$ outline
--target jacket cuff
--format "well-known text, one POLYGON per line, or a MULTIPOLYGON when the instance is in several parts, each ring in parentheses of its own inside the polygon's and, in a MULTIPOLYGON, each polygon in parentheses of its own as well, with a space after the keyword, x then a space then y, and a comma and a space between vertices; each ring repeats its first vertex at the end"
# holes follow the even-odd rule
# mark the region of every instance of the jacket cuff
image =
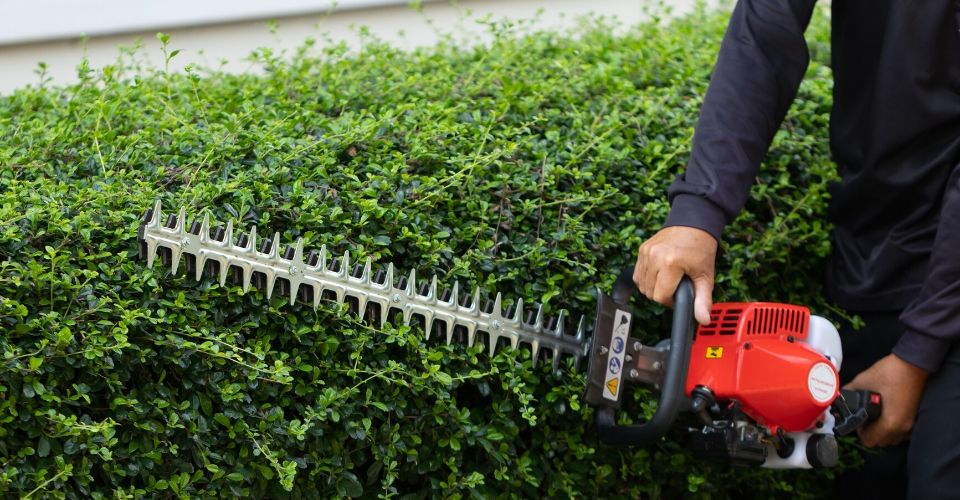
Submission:
POLYGON ((892 352, 901 359, 930 373, 938 372, 952 344, 951 341, 929 336, 912 330, 908 330, 902 335, 892 352))
POLYGON ((671 208, 663 227, 681 226, 697 228, 709 233, 719 242, 722 231, 727 223, 726 217, 722 210, 714 203, 700 196, 688 194, 678 194, 672 199, 671 208))

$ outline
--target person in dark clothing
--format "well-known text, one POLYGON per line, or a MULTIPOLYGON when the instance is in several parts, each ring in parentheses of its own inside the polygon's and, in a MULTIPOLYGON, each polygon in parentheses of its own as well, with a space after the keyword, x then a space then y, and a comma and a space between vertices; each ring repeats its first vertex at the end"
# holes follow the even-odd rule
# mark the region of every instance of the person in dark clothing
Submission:
MULTIPOLYGON (((861 496, 928 498, 960 497, 960 426, 950 421, 960 414, 960 187, 960 1, 834 0, 831 5, 834 98, 830 128, 831 149, 842 179, 832 192, 830 220, 834 224, 832 253, 826 271, 826 293, 835 303, 865 318, 866 326, 856 333, 848 325, 841 328, 845 358, 840 379, 850 387, 879 391, 885 399, 882 418, 862 430, 859 437, 866 446, 884 448, 877 453, 865 453, 866 470, 845 476, 841 487, 861 496)), ((687 169, 669 189, 671 209, 664 228, 639 248, 634 280, 643 294, 667 305, 682 275, 691 276, 697 293, 695 309, 698 322, 709 322, 717 243, 724 227, 740 213, 763 158, 794 97, 809 60, 804 34, 814 8, 815 0, 740 0, 734 9, 703 104, 687 169)))

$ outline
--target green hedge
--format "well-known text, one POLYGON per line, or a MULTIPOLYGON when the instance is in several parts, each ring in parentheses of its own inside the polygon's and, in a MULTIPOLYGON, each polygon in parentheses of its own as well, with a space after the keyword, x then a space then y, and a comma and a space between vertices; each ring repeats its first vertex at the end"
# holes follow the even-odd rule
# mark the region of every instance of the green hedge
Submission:
MULTIPOLYGON (((542 32, 532 23, 489 23, 490 41, 469 49, 453 37, 435 48, 403 53, 368 36, 358 54, 334 44, 307 42, 297 54, 253 53, 261 72, 234 75, 194 68, 180 75, 146 68, 141 51, 123 51, 115 64, 98 69, 81 62, 76 85, 23 87, 0 101, 0 492, 69 498, 226 495, 285 496, 611 496, 630 497, 819 495, 831 475, 821 472, 773 473, 697 462, 673 438, 650 450, 599 447, 590 432, 591 411, 579 402, 585 379, 567 363, 556 375, 544 366, 531 367, 528 351, 504 350, 491 359, 482 348, 425 343, 418 328, 375 329, 323 308, 318 311, 263 296, 146 268, 137 257, 136 231, 141 214, 155 199, 246 228, 252 225, 319 245, 453 280, 579 313, 593 313, 593 286, 609 287, 617 270, 632 263, 637 246, 657 230, 667 211, 665 189, 685 163, 695 119, 725 23, 725 14, 701 11, 674 21, 642 24, 613 35, 610 22, 592 19, 570 32, 542 32)), ((829 246, 824 219, 827 183, 836 175, 828 155, 826 127, 830 102, 826 23, 821 13, 810 32, 814 63, 743 214, 726 234, 715 298, 781 300, 807 304, 824 314, 817 273, 829 246)), ((641 331, 650 342, 665 335, 667 314, 660 306, 641 304, 641 331)), ((649 393, 637 390, 633 416, 650 412, 649 393)), ((173 39, 162 55, 175 56, 173 39)))

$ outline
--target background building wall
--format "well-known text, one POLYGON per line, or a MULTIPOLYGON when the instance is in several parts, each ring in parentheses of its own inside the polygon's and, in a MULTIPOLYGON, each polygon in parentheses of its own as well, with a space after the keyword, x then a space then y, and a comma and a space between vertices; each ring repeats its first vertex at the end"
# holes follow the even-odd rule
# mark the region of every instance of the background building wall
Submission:
POLYGON ((321 44, 324 40, 345 41, 354 48, 359 42, 359 28, 365 26, 372 35, 406 49, 435 43, 441 33, 474 34, 481 37, 486 28, 476 21, 486 18, 530 19, 536 17, 540 26, 559 27, 574 25, 577 17, 591 12, 613 18, 623 25, 630 25, 647 17, 649 11, 662 11, 663 4, 676 13, 689 10, 694 0, 665 0, 661 2, 638 0, 494 0, 426 1, 417 9, 404 0, 340 0, 334 5, 328 0, 174 0, 146 3, 117 0, 33 0, 3 7, 7 12, 0 16, 0 95, 19 87, 39 82, 38 63, 46 63, 46 73, 55 85, 75 81, 76 67, 85 53, 94 69, 112 63, 118 55, 119 47, 130 47, 142 42, 142 56, 151 64, 163 64, 156 32, 170 33, 170 48, 182 50, 171 63, 171 69, 180 70, 188 63, 240 72, 251 67, 244 59, 255 48, 269 47, 275 50, 292 50, 312 36, 321 44))

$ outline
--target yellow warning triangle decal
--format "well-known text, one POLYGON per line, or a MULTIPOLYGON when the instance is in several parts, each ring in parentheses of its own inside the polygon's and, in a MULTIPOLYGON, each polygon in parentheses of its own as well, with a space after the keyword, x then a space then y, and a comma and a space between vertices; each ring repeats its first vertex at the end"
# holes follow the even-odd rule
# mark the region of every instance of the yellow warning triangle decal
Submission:
POLYGON ((607 381, 606 386, 610 393, 616 396, 617 394, 619 382, 619 378, 613 378, 607 381))

